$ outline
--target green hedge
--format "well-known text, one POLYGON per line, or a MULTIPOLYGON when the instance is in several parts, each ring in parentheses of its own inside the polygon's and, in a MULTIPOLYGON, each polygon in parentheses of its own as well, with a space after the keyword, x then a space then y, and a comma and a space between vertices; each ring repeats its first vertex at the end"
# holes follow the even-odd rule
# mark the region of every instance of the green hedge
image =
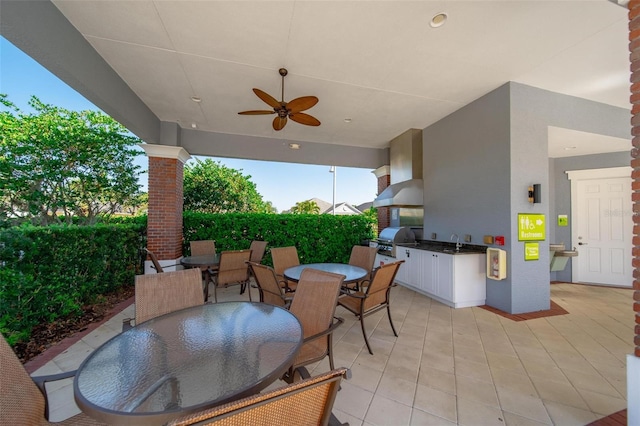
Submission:
MULTIPOLYGON (((72 315, 80 315, 83 306, 123 286, 133 285, 135 274, 141 272, 140 249, 146 245, 146 216, 131 218, 113 218, 108 223, 91 226, 57 226, 41 227, 25 226, 0 229, 0 331, 11 344, 28 340, 33 326, 39 323, 52 321, 72 315)), ((328 262, 347 262, 352 246, 373 237, 373 228, 370 220, 363 216, 267 214, 207 214, 184 212, 184 254, 189 255, 189 240, 214 239, 219 251, 247 249, 253 239, 269 241, 264 263, 272 266, 269 247, 297 246, 301 263, 328 262)))
POLYGON ((133 285, 136 272, 140 272, 140 248, 144 246, 145 227, 138 224, 102 224, 93 226, 60 226, 38 227, 27 226, 0 230, 0 331, 10 343, 27 340, 34 325, 81 313, 83 305, 92 303, 102 295, 115 291, 122 286, 133 285))
POLYGON ((362 215, 274 214, 209 214, 185 212, 183 217, 184 255, 189 254, 189 241, 215 239, 217 251, 247 249, 253 239, 268 241, 267 251, 263 263, 272 265, 269 247, 296 246, 301 263, 331 262, 347 262, 353 245, 359 245, 361 241, 373 238, 373 227, 371 221, 362 215))

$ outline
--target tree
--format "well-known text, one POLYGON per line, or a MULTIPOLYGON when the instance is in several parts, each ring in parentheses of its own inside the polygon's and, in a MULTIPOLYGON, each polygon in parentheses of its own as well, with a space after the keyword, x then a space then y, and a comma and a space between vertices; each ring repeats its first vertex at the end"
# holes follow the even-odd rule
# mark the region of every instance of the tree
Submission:
POLYGON ((363 211, 363 215, 372 221, 372 223, 377 223, 377 208, 373 207, 371 207, 363 211))
POLYGON ((140 194, 139 176, 141 168, 133 163, 133 159, 141 153, 133 148, 141 140, 130 135, 124 127, 100 111, 72 111, 42 103, 37 97, 32 96, 29 103, 36 113, 22 113, 4 94, 0 94, 0 104, 4 106, 0 114, 0 210, 6 218, 28 220, 35 224, 70 223, 74 218, 81 218, 80 223, 93 224, 98 216, 112 214, 125 206, 133 206, 140 194))
POLYGON ((197 159, 195 163, 186 164, 184 170, 183 192, 184 200, 184 211, 211 213, 249 212, 258 213, 272 213, 276 211, 270 202, 265 202, 257 191, 255 183, 251 182, 249 175, 245 176, 238 170, 229 168, 220 163, 207 158, 203 161, 197 159))
POLYGON ((376 208, 372 206, 372 207, 363 211, 363 215, 368 219, 369 219, 372 225, 374 232, 375 235, 378 235, 378 219, 377 212, 378 214, 377 208, 376 208))
POLYGON ((291 213, 296 214, 320 214, 320 209, 316 202, 311 200, 305 200, 307 201, 297 202, 296 205, 291 208, 291 213))

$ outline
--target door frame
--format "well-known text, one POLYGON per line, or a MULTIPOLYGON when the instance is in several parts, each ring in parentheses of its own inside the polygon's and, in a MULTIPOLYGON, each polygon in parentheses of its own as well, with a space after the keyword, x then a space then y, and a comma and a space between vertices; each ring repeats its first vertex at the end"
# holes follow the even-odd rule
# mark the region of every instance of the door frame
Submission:
MULTIPOLYGON (((633 169, 629 166, 622 166, 620 167, 590 169, 566 171, 571 184, 571 237, 572 247, 576 245, 575 237, 578 233, 577 224, 577 208, 573 208, 578 205, 578 192, 577 187, 579 181, 592 180, 597 180, 611 178, 623 178, 628 177, 632 183, 631 173, 633 169)), ((578 274, 578 264, 572 260, 572 274, 571 278, 572 282, 578 282, 576 278, 578 274)), ((630 197, 632 192, 630 187, 630 197)), ((630 260, 632 258, 630 253, 630 260)), ((632 204, 634 203, 630 200, 632 204)))

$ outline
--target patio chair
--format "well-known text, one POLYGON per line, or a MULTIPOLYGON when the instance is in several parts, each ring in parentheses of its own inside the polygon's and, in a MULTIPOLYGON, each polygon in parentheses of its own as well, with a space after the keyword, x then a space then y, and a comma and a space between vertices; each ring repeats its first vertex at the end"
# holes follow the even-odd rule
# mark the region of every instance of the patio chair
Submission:
POLYGON ((146 248, 142 249, 144 250, 147 256, 151 259, 154 270, 155 269, 157 273, 162 273, 164 272, 163 268, 159 262, 158 258, 157 257, 154 252, 152 252, 146 248))
POLYGON ((167 426, 184 426, 196 424, 212 424, 216 423, 228 425, 248 426, 295 425, 328 425, 331 417, 331 412, 342 378, 349 378, 350 371, 344 367, 264 393, 258 394, 216 407, 199 413, 191 414, 169 422, 167 426))
POLYGON ((265 253, 268 242, 266 241, 261 241, 255 240, 252 241, 249 249, 251 250, 251 259, 250 257, 251 262, 261 263, 265 253))
POLYGON ((286 247, 275 247, 270 249, 273 263, 273 267, 280 280, 284 283, 285 289, 288 292, 295 291, 297 283, 284 279, 284 271, 288 268, 295 266, 300 265, 298 254, 295 246, 290 246, 286 247))
MULTIPOLYGON (((196 240, 190 242, 190 248, 191 256, 214 255, 216 254, 215 240, 196 240)), ((202 274, 202 278, 205 282, 205 286, 207 286, 209 278, 207 274, 207 267, 201 267, 202 274)), ((208 268, 215 271, 216 267, 208 268)))
POLYGON ((283 307, 288 308, 293 297, 290 292, 288 296, 282 287, 274 270, 268 266, 253 262, 249 262, 248 264, 252 274, 254 277, 260 296, 260 302, 283 307))
POLYGON ((349 285, 350 286, 355 288, 356 290, 360 288, 363 283, 370 281, 371 277, 371 273, 374 267, 375 260, 378 248, 373 247, 353 245, 349 261, 349 265, 361 267, 367 271, 367 276, 362 280, 349 285))
MULTIPOLYGON (((189 247, 191 251, 191 256, 197 256, 216 255, 216 242, 213 240, 197 240, 189 242, 189 247)), ((202 266, 202 278, 203 280, 207 278, 206 274, 207 268, 202 266)), ((210 269, 217 269, 213 265, 210 269)))
POLYGON ((333 331, 345 321, 341 318, 334 318, 338 297, 345 276, 309 268, 305 268, 302 273, 289 310, 295 315, 302 324, 304 340, 301 349, 283 379, 290 383, 294 381, 296 370, 302 378, 307 378, 309 374, 304 366, 321 360, 328 356, 331 371, 334 369, 332 341, 333 331))
POLYGON ((76 370, 58 374, 38 377, 30 377, 13 350, 2 336, 0 340, 0 375, 2 382, 0 396, 0 425, 104 425, 81 413, 59 423, 48 422, 49 414, 48 398, 45 384, 75 376, 76 370))
MULTIPOLYGON (((249 294, 249 299, 251 302, 251 293, 248 287, 249 279, 249 268, 246 262, 250 261, 251 250, 223 251, 220 256, 219 268, 216 270, 209 270, 214 288, 214 299, 217 303, 217 288, 221 286, 227 287, 230 285, 241 285, 240 294, 244 293, 246 289, 249 294)), ((208 284, 205 290, 205 300, 208 300, 208 284)))
POLYGON ((401 260, 396 262, 384 264, 373 271, 372 278, 360 291, 344 294, 338 300, 338 304, 355 314, 360 321, 363 335, 369 353, 373 355, 367 336, 364 323, 364 317, 386 307, 390 324, 395 336, 398 336, 392 321, 390 310, 390 290, 394 282, 395 277, 400 266, 405 260, 401 260))
MULTIPOLYGON (((200 270, 195 268, 176 271, 171 271, 161 274, 137 275, 135 279, 135 323, 138 324, 161 315, 204 303, 201 276, 200 270)), ((123 320, 123 331, 132 327, 131 318, 123 320)))
POLYGON ((216 253, 215 240, 196 240, 190 242, 191 256, 210 255, 215 255, 216 253))

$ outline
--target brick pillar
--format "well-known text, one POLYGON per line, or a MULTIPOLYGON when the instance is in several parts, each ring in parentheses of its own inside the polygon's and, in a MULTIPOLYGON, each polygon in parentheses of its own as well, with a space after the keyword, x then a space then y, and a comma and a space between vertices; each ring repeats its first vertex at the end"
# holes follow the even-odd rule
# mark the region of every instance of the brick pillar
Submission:
MULTIPOLYGON (((377 193, 378 195, 385 189, 390 185, 390 166, 382 166, 374 171, 377 178, 377 185, 378 183, 377 193)), ((390 226, 390 207, 377 207, 378 228, 378 232, 381 232, 385 228, 390 226)))
POLYGON ((183 224, 183 165, 191 157, 183 148, 172 146, 141 144, 149 159, 148 182, 148 210, 147 245, 148 249, 156 254, 159 260, 169 260, 173 263, 182 256, 183 224))

